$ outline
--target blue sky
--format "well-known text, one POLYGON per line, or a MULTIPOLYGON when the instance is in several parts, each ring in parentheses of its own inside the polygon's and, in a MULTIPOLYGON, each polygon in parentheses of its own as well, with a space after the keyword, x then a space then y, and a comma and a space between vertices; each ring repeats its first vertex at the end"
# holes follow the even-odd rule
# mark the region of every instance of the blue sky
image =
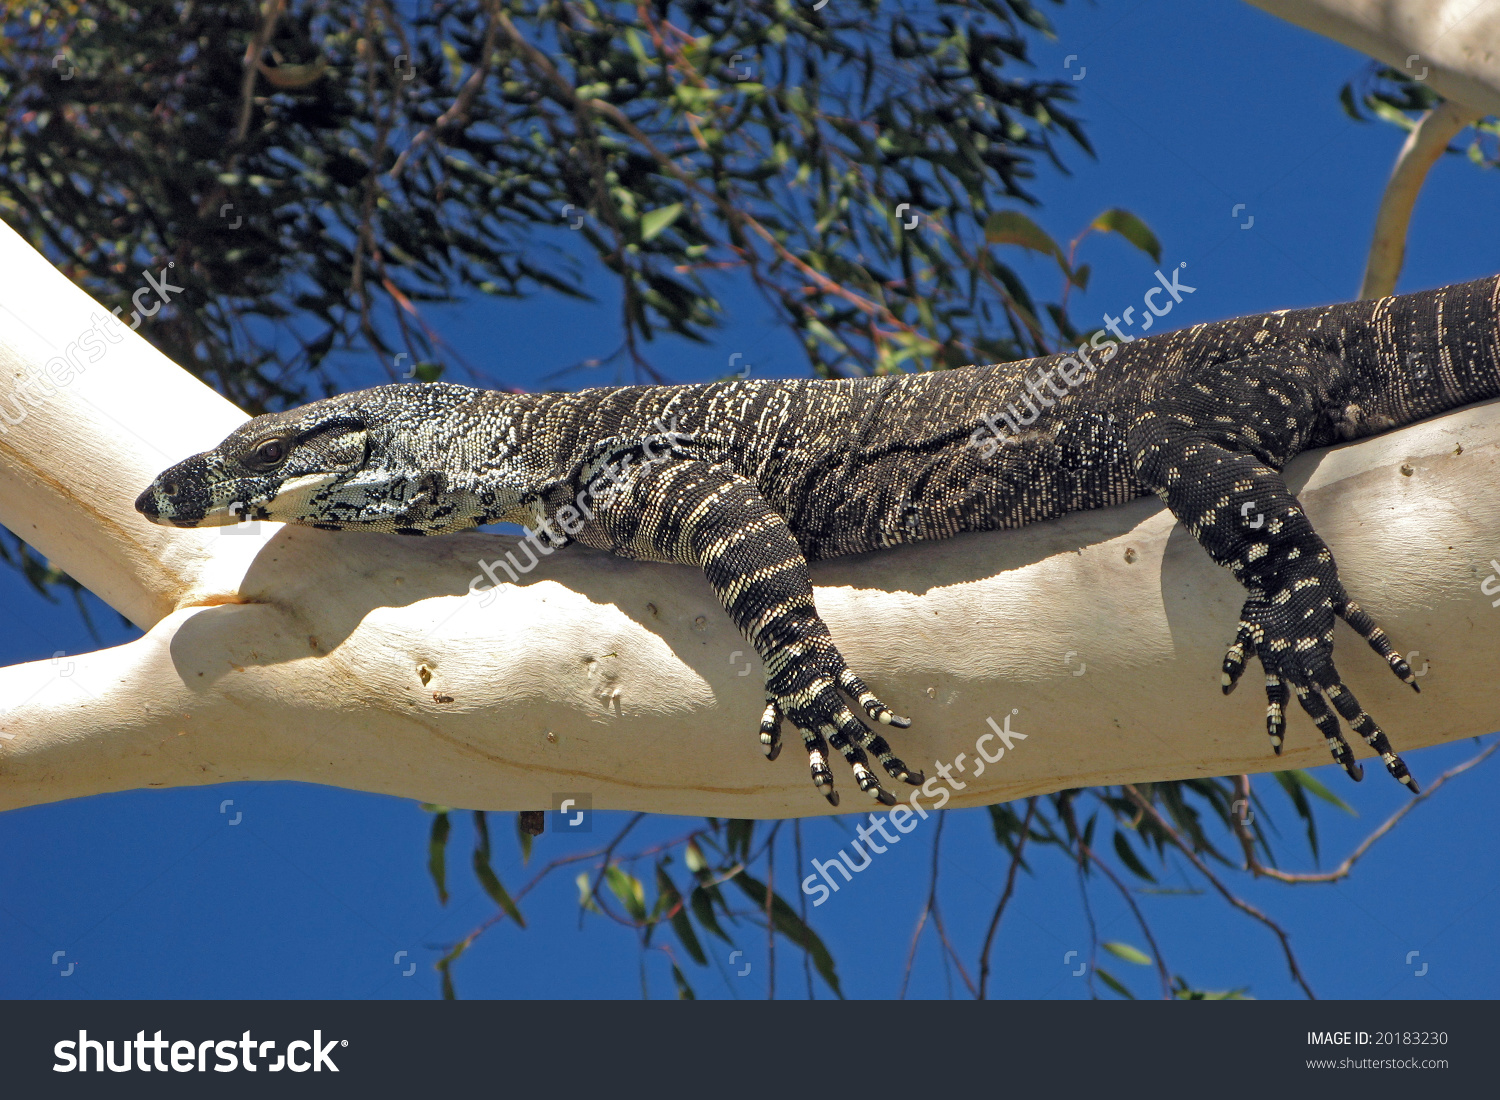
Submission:
MULTIPOLYGON (((433 998, 440 988, 431 962, 495 911, 466 866, 473 836, 467 816, 454 816, 448 906, 439 905, 425 867, 429 815, 407 800, 298 784, 261 783, 110 795, 0 814, 0 997, 433 998)), ((1336 95, 1367 59, 1236 2, 1104 1, 1056 10, 1059 41, 1035 43, 1040 74, 1078 74, 1079 110, 1099 157, 1066 151, 1069 175, 1041 166, 1037 221, 1065 241, 1104 208, 1121 205, 1144 218, 1163 243, 1163 266, 1188 263, 1183 281, 1197 288, 1170 316, 1171 326, 1351 298, 1358 289, 1378 198, 1402 135, 1391 126, 1351 122, 1336 95)), ((1233 888, 1286 926, 1309 981, 1321 997, 1493 997, 1500 988, 1500 864, 1492 762, 1454 781, 1379 843, 1341 885, 1290 887, 1228 875, 1233 888)), ((520 901, 529 927, 499 922, 455 966, 460 996, 628 997, 674 995, 665 953, 639 951, 634 933, 592 915, 580 923, 573 869, 551 875, 520 901)), ((927 822, 811 915, 851 996, 894 997, 927 884, 935 823, 927 822)), ((1137 894, 1171 969, 1202 989, 1245 987, 1258 998, 1297 995, 1274 937, 1169 859, 1161 885, 1186 892, 1137 894)), ((545 375, 616 346, 615 309, 538 298, 522 305, 484 300, 431 313, 444 337, 500 384, 542 389, 545 375)), ((1088 930, 1072 866, 1043 853, 1020 882, 994 954, 996 996, 1068 998, 1088 995, 1065 953, 1088 950, 1088 930)), ((1437 165, 1417 206, 1401 291, 1491 275, 1500 265, 1500 218, 1495 176, 1453 156, 1437 165)), ((970 969, 1007 866, 983 809, 946 816, 940 894, 950 935, 970 969)), ((801 353, 752 294, 727 294, 731 322, 710 347, 663 341, 652 350, 657 367, 677 381, 723 377, 735 352, 762 377, 805 374, 801 353)), ((47 604, 12 571, 0 569, 0 659, 7 664, 96 648, 71 604, 47 604)), ((1116 238, 1092 237, 1083 251, 1095 274, 1073 317, 1084 326, 1139 300, 1157 266, 1116 238)), ((1357 788, 1329 766, 1315 773, 1359 813, 1320 812, 1325 867, 1339 860, 1408 796, 1376 770, 1357 788)), ((713 943, 709 968, 684 965, 699 996, 764 997, 767 971, 764 935, 742 925, 740 959, 713 943)), ((496 871, 514 894, 547 861, 608 839, 628 817, 597 814, 590 837, 544 836, 523 868, 508 815, 492 815, 496 871)), ((1104 882, 1088 887, 1099 938, 1146 946, 1126 906, 1104 882)), ((926 934, 911 978, 911 996, 942 996, 959 987, 926 934)), ((804 858, 827 859, 849 840, 855 817, 803 823, 804 858)), ((1291 812, 1267 778, 1258 780, 1292 868, 1309 865, 1291 812)), ((647 818, 620 849, 628 853, 686 833, 699 819, 647 818)), ((1478 751, 1470 741, 1406 755, 1425 780, 1478 751)), ((783 943, 777 946, 777 995, 807 995, 800 955, 783 943)), ((1014 261, 1043 294, 1057 286, 1050 262, 1025 254, 1014 261)), ((1152 971, 1114 960, 1110 969, 1145 997, 1156 989, 1152 971)), ((135 636, 95 599, 93 615, 109 645, 135 636)), ((795 897, 790 842, 777 847, 777 885, 795 897)), ((614 381, 571 374, 564 385, 614 381)), ((1314 736, 1299 714, 1293 736, 1314 736)))

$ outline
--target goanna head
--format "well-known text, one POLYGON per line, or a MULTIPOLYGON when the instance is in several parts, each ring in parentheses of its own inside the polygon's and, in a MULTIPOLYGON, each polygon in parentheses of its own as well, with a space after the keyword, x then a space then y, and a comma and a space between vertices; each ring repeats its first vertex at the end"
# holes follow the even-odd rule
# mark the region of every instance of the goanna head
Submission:
POLYGON ((415 383, 383 386, 318 401, 284 412, 261 415, 240 426, 215 448, 182 461, 161 473, 135 502, 135 508, 154 523, 187 528, 228 525, 252 519, 343 529, 429 535, 462 530, 516 512, 536 477, 512 443, 515 434, 508 404, 525 398, 443 383, 415 383))

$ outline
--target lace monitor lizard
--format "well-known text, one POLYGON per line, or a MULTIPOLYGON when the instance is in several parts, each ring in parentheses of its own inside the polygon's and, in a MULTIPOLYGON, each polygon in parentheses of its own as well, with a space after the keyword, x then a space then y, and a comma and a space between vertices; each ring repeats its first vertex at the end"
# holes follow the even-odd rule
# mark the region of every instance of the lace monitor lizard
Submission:
POLYGON ((1098 335, 1075 353, 1001 365, 842 380, 751 380, 516 395, 435 382, 378 386, 251 419, 215 448, 170 467, 142 493, 135 507, 154 522, 192 528, 253 518, 345 529, 434 536, 497 521, 522 522, 557 545, 570 540, 631 558, 697 565, 765 664, 765 706, 759 737, 768 759, 778 756, 783 718, 801 730, 816 788, 837 805, 828 747, 844 755, 861 790, 891 804, 868 758, 897 780, 923 782, 845 702, 851 696, 875 724, 908 727, 846 664, 815 606, 807 561, 973 531, 1014 527, 1155 492, 1213 559, 1237 576, 1249 593, 1222 668, 1223 691, 1232 691, 1252 654, 1265 668, 1271 747, 1283 749, 1289 692, 1316 724, 1336 760, 1355 781, 1363 776, 1339 724, 1339 716, 1380 755, 1390 774, 1415 792, 1418 786, 1384 734, 1341 681, 1332 659, 1335 617, 1342 617, 1415 690, 1412 669, 1340 583, 1335 561, 1277 472, 1300 451, 1378 433, 1500 393, 1500 276, 1421 293, 1225 320, 1117 344, 1098 335))

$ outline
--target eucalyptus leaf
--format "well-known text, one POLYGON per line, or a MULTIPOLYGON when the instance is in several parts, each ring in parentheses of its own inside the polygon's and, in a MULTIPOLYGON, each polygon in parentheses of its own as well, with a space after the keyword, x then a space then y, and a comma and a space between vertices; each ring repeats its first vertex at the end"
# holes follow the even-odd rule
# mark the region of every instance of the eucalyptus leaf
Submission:
POLYGON ((1100 946, 1105 950, 1119 958, 1137 965, 1146 966, 1152 965, 1151 958, 1138 949, 1128 944, 1118 941, 1105 941, 1100 946))
POLYGON ((1142 220, 1128 211, 1118 208, 1112 208, 1101 213, 1091 224, 1091 228, 1102 231, 1117 233, 1157 262, 1161 262, 1162 252, 1160 243, 1156 236, 1142 220))
POLYGON ((671 226, 683 212, 684 206, 679 202, 647 212, 641 219, 641 234, 643 241, 650 241, 671 226))

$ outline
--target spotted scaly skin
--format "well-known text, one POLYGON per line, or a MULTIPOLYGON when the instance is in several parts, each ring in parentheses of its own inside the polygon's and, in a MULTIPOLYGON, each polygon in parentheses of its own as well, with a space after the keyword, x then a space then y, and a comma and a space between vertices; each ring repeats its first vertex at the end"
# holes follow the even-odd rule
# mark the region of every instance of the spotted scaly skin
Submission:
POLYGON ((1291 693, 1322 733, 1337 763, 1360 779, 1340 717, 1380 755, 1390 773, 1414 792, 1417 785, 1379 727, 1343 684, 1332 661, 1333 623, 1343 617, 1414 690, 1413 671, 1339 581, 1335 561, 1277 472, 1300 451, 1381 432, 1500 394, 1500 276, 1417 294, 1226 320, 1117 345, 1098 336, 1078 353, 1007 364, 856 380, 736 381, 703 385, 602 388, 573 393, 511 394, 438 383, 380 386, 250 420, 215 448, 164 471, 140 497, 136 508, 155 522, 191 528, 255 518, 324 527, 434 536, 496 521, 522 522, 557 544, 574 541, 630 558, 697 565, 766 667, 766 701, 759 737, 769 759, 778 755, 783 719, 801 729, 813 782, 836 805, 829 748, 849 762, 861 791, 890 804, 869 757, 894 779, 923 782, 845 702, 850 697, 877 725, 908 726, 849 669, 815 607, 807 562, 971 531, 1009 528, 1156 493, 1210 555, 1248 589, 1238 633, 1223 662, 1223 690, 1232 691, 1252 653, 1266 672, 1271 747, 1281 753, 1291 693))

